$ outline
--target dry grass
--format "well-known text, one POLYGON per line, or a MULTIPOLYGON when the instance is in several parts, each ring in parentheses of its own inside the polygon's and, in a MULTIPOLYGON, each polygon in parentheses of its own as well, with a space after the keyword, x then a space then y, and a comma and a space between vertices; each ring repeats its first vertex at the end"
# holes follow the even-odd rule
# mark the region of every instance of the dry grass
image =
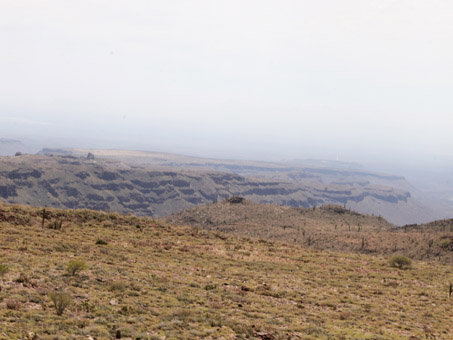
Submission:
POLYGON ((35 334, 40 339, 111 339, 118 336, 131 339, 343 339, 453 339, 452 299, 448 298, 448 285, 453 279, 452 267, 435 262, 414 261, 412 269, 402 270, 389 266, 387 257, 306 249, 296 244, 291 245, 235 236, 188 227, 175 227, 157 223, 149 219, 90 211, 66 211, 48 210, 51 219, 63 214, 62 230, 41 228, 41 209, 0 205, 0 262, 10 269, 0 279, 0 339, 31 339, 35 334), (61 316, 56 315, 49 293, 62 290, 70 295, 72 302, 61 316), (75 276, 66 275, 66 266, 70 260, 80 260, 87 264, 87 269, 75 276), (106 245, 95 245, 98 239, 108 240, 106 245))

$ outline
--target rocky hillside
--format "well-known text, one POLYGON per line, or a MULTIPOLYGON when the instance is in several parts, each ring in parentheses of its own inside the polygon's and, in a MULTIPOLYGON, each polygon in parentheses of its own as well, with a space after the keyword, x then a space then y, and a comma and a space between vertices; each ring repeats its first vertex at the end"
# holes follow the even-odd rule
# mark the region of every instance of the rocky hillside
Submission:
POLYGON ((387 207, 382 214, 386 218, 385 211, 391 208, 399 212, 398 222, 406 222, 416 208, 409 192, 383 186, 373 185, 366 182, 356 185, 341 183, 321 183, 315 182, 308 184, 301 182, 246 177, 232 173, 206 171, 184 170, 180 168, 144 165, 140 166, 106 159, 89 159, 62 153, 57 155, 41 156, 22 155, 15 157, 2 157, 0 169, 0 197, 4 202, 28 204, 39 206, 51 206, 61 208, 86 208, 100 210, 107 210, 153 216, 166 216, 197 205, 209 203, 229 197, 238 195, 259 203, 269 203, 297 207, 309 207, 333 204, 348 206, 364 206, 387 207))
POLYGON ((289 340, 368 339, 405 340, 430 339, 449 340, 453 338, 451 302, 448 291, 452 276, 451 267, 434 261, 430 262, 413 261, 410 268, 403 270, 391 265, 388 258, 359 254, 338 253, 308 249, 296 245, 245 238, 217 232, 208 232, 196 228, 167 225, 149 219, 97 211, 46 209, 44 224, 42 208, 0 205, 0 339, 52 340, 56 339, 199 340, 289 340))
POLYGON ((287 242, 311 247, 316 249, 392 255, 398 254, 424 260, 435 259, 448 263, 453 264, 453 220, 436 221, 425 225, 412 225, 401 227, 396 227, 380 217, 359 214, 339 206, 330 205, 317 208, 297 208, 260 204, 236 198, 190 209, 166 218, 169 223, 185 225, 250 237, 287 242))

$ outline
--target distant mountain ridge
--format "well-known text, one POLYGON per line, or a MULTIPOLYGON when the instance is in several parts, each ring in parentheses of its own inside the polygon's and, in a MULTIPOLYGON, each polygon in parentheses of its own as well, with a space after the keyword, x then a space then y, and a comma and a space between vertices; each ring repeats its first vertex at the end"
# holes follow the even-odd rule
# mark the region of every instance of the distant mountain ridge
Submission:
MULTIPOLYGON (((434 206, 429 208, 413 198, 412 193, 418 191, 402 177, 375 171, 365 170, 360 164, 335 161, 315 160, 300 160, 277 162, 256 161, 250 160, 217 159, 197 157, 160 152, 106 149, 63 149, 75 155, 84 157, 89 152, 93 153, 97 158, 117 160, 129 164, 140 166, 162 166, 176 170, 187 169, 206 171, 227 172, 246 177, 269 179, 274 181, 295 183, 296 187, 303 186, 310 188, 324 189, 327 185, 337 191, 355 189, 359 191, 365 186, 385 190, 393 190, 410 193, 411 197, 405 202, 399 201, 398 204, 387 202, 368 196, 361 201, 351 200, 346 203, 349 208, 362 213, 381 215, 396 224, 401 225, 412 223, 422 223, 449 217, 443 210, 436 210, 434 206)), ((259 202, 283 204, 282 201, 264 201, 251 198, 255 201, 259 202)))
POLYGON ((86 150, 48 149, 41 152, 46 155, 7 157, 1 158, 0 177, 0 198, 6 202, 65 208, 86 208, 154 216, 166 216, 197 205, 209 203, 236 195, 242 196, 257 203, 269 203, 297 207, 310 207, 335 203, 359 211, 382 216, 397 224, 417 223, 436 219, 413 200, 409 191, 388 185, 394 183, 404 188, 404 181, 401 177, 358 170, 289 167, 281 164, 257 162, 208 160, 177 155, 109 150, 92 150, 94 159, 87 159, 86 150))
POLYGON ((8 155, 12 155, 16 153, 17 152, 21 152, 25 149, 23 144, 20 140, 5 138, 0 138, 0 156, 8 155))
POLYGON ((21 144, 23 143, 19 140, 6 138, 0 138, 0 144, 21 144))

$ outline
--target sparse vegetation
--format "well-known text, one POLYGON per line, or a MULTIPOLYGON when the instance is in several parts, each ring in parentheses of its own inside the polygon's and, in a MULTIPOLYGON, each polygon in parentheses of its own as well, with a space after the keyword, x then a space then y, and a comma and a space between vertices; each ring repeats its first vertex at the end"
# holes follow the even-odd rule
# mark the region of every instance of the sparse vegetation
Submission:
POLYGON ((302 245, 321 250, 327 249, 337 251, 379 254, 390 256, 402 254, 410 258, 420 260, 429 260, 435 257, 442 262, 453 264, 453 220, 446 220, 435 222, 425 225, 412 225, 399 228, 378 217, 360 214, 334 205, 319 207, 315 210, 311 209, 287 207, 265 204, 258 204, 244 200, 241 204, 231 204, 223 202, 192 208, 166 218, 167 223, 187 225, 212 231, 219 230, 242 236, 278 241, 302 245))
MULTIPOLYGON (((2 246, 1 261, 10 267, 10 272, 1 278, 0 305, 0 339, 26 339, 29 333, 41 340, 66 339, 114 339, 120 330, 121 338, 138 339, 243 340, 336 339, 371 339, 406 340, 410 338, 448 340, 453 338, 449 284, 453 278, 452 267, 435 261, 414 261, 415 270, 402 270, 389 266, 388 257, 363 253, 322 251, 306 248, 296 243, 282 243, 239 236, 155 222, 150 219, 115 214, 114 226, 106 228, 104 222, 112 220, 110 214, 85 210, 60 211, 48 208, 49 217, 62 215, 65 221, 65 233, 41 228, 41 209, 0 205, 0 242, 2 246), (64 275, 67 264, 75 259, 89 264, 89 270, 78 276, 64 275), (98 239, 108 240, 108 247, 95 245, 98 239), (55 294, 64 292, 68 295, 59 300, 55 294), (143 226, 142 231, 137 231, 136 224, 143 226), (56 308, 62 300, 63 310, 56 308)), ((339 233, 348 227, 338 222, 339 233)), ((365 232, 364 222, 362 236, 372 245, 365 232)), ((307 224, 307 236, 313 232, 307 224)), ((356 247, 361 248, 361 238, 356 247)), ((432 248, 437 249, 437 239, 432 248)))

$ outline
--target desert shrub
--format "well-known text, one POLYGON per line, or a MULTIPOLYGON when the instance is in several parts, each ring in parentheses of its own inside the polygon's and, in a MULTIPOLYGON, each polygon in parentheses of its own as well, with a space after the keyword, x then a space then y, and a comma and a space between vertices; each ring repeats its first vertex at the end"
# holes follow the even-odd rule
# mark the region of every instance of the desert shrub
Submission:
POLYGON ((15 299, 9 299, 11 300, 6 300, 6 305, 7 309, 14 310, 20 310, 21 306, 21 302, 19 300, 15 299))
POLYGON ((29 284, 30 283, 30 279, 26 274, 22 272, 19 276, 15 281, 17 283, 29 284))
POLYGON ((114 281, 109 284, 109 290, 112 291, 119 291, 121 292, 126 290, 127 286, 128 285, 124 282, 120 281, 114 281))
POLYGON ((446 238, 441 240, 440 240, 438 244, 440 248, 448 249, 450 246, 452 242, 450 239, 446 238))
POLYGON ((184 323, 194 322, 196 317, 196 315, 192 310, 188 309, 180 309, 175 311, 168 316, 166 317, 170 320, 178 320, 184 323))
POLYGON ((54 305, 56 312, 57 315, 61 316, 66 308, 71 304, 72 300, 71 296, 68 294, 64 292, 54 291, 49 294, 50 299, 54 305))
POLYGON ((213 290, 217 288, 217 285, 213 284, 209 284, 205 286, 204 289, 207 290, 213 290))
POLYGON ((96 241, 96 245, 107 245, 108 243, 107 241, 100 239, 99 239, 96 241))
POLYGON ((102 227, 107 228, 114 228, 115 226, 115 224, 111 222, 107 221, 105 221, 101 223, 102 227))
POLYGON ((79 244, 73 243, 59 243, 54 246, 55 251, 62 252, 74 252, 74 253, 79 251, 79 244))
POLYGON ((407 269, 411 267, 412 265, 412 260, 404 256, 398 255, 397 256, 393 256, 389 261, 390 266, 401 269, 407 269))
POLYGON ((74 276, 80 272, 88 268, 84 261, 78 260, 71 260, 67 265, 66 270, 68 274, 74 276))
POLYGON ((342 320, 347 320, 351 318, 351 313, 348 311, 343 311, 339 313, 339 319, 342 320))
POLYGON ((4 265, 5 264, 0 264, 0 277, 6 274, 9 270, 8 266, 4 265))
POLYGON ((91 303, 88 301, 83 301, 76 306, 77 310, 80 311, 88 313, 93 313, 95 310, 95 305, 91 303))

